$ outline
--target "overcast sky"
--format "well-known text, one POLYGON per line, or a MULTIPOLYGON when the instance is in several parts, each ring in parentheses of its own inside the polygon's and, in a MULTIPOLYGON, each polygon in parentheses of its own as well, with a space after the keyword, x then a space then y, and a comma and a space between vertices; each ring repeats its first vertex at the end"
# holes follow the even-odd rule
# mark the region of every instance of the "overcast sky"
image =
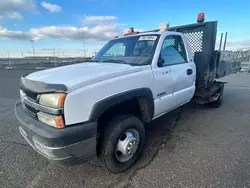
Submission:
POLYGON ((154 29, 158 27, 159 23, 168 21, 172 26, 184 24, 195 23, 198 12, 205 12, 207 21, 219 20, 218 35, 222 32, 228 31, 229 35, 227 49, 232 50, 250 47, 250 1, 246 0, 231 1, 217 0, 204 1, 198 0, 187 1, 185 0, 125 0, 44 0, 0 0, 0 57, 7 57, 9 52, 11 57, 19 57, 32 55, 32 46, 30 41, 33 41, 36 55, 53 55, 55 49, 56 56, 83 56, 84 45, 87 50, 87 55, 91 55, 96 51, 110 39, 121 34, 131 26, 138 30, 154 29))

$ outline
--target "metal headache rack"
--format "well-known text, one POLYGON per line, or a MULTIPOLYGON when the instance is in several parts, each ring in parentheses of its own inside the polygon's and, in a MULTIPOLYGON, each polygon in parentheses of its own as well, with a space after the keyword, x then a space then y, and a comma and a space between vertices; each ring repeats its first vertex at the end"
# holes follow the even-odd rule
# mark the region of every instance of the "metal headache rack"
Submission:
POLYGON ((202 51, 203 37, 203 31, 198 31, 196 32, 191 32, 183 33, 184 35, 187 39, 190 45, 191 49, 193 53, 196 52, 200 52, 202 51))
POLYGON ((187 39, 189 43, 194 56, 194 61, 196 65, 197 75, 196 84, 198 88, 209 88, 214 83, 215 79, 220 78, 239 71, 239 62, 234 61, 232 57, 230 57, 230 52, 225 51, 227 35, 226 33, 224 44, 223 51, 221 51, 221 47, 223 35, 221 35, 220 44, 219 50, 215 50, 216 39, 217 31, 217 21, 212 21, 210 22, 199 23, 173 27, 169 28, 168 31, 172 31, 179 32, 183 33, 187 39))
POLYGON ((214 21, 210 22, 200 23, 173 27, 169 28, 168 31, 172 31, 179 32, 183 33, 184 35, 187 39, 189 43, 194 56, 194 61, 196 65, 197 73, 197 86, 200 87, 209 87, 213 82, 216 77, 216 72, 219 61, 220 53, 217 51, 215 51, 216 36, 217 30, 217 21, 214 21))

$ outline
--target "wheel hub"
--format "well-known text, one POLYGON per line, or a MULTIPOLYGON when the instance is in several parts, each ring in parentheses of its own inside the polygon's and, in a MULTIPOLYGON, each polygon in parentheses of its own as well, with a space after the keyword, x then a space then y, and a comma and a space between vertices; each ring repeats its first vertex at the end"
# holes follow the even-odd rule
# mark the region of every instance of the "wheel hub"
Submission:
POLYGON ((139 142, 139 133, 135 129, 131 129, 126 131, 125 131, 119 139, 117 143, 116 151, 115 152, 117 160, 121 162, 125 162, 132 158, 136 152, 138 148, 139 142))
POLYGON ((136 150, 138 147, 137 143, 136 138, 132 138, 134 139, 131 139, 128 143, 126 147, 126 154, 129 155, 133 155, 136 151, 136 150))

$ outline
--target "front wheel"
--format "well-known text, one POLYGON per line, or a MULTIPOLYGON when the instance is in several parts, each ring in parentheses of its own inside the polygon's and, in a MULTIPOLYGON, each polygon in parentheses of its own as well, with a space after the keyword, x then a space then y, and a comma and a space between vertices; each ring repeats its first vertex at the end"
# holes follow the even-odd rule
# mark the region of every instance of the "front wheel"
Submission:
POLYGON ((104 129, 101 152, 101 157, 103 161, 106 168, 110 171, 114 173, 119 173, 126 170, 134 164, 139 157, 143 149, 145 137, 145 132, 144 125, 141 120, 136 117, 132 115, 127 114, 125 115, 118 115, 113 118, 104 129))

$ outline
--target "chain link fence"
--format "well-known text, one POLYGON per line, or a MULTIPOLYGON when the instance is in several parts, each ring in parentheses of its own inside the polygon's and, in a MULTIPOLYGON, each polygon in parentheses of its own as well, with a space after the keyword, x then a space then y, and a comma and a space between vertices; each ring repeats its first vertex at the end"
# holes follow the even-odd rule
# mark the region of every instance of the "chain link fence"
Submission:
POLYGON ((86 62, 91 61, 91 58, 69 58, 65 59, 61 58, 48 59, 44 58, 31 59, 19 58, 21 59, 16 59, 12 58, 14 59, 0 59, 0 69, 35 69, 33 70, 45 69, 62 66, 74 64, 78 63, 82 63, 86 62))

